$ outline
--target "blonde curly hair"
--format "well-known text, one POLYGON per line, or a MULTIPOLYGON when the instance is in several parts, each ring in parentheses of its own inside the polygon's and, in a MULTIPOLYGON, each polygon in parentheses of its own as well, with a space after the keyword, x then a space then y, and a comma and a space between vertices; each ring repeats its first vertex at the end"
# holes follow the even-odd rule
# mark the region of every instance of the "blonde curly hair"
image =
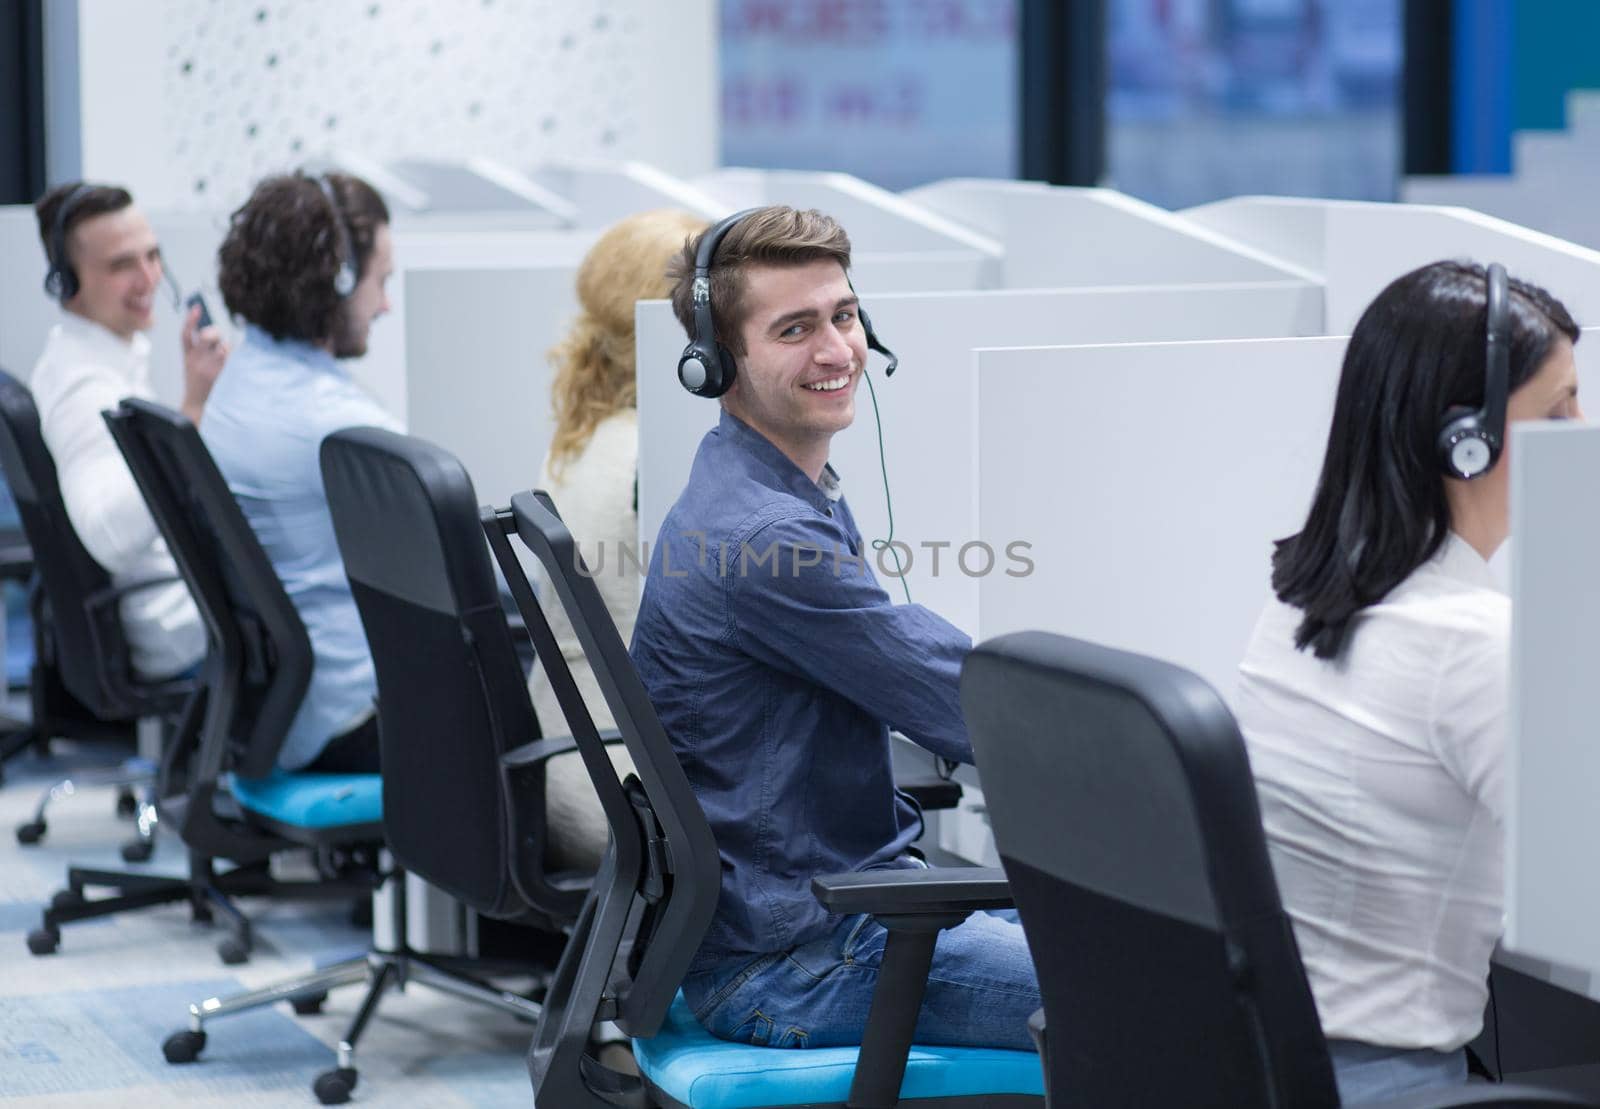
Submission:
POLYGON ((585 447, 598 424, 610 415, 636 405, 634 304, 637 300, 666 298, 673 287, 666 271, 669 260, 708 225, 706 221, 687 212, 665 209, 634 214, 616 223, 597 239, 577 271, 576 286, 581 312, 567 336, 547 354, 555 372, 550 390, 555 423, 548 463, 555 475, 585 447))

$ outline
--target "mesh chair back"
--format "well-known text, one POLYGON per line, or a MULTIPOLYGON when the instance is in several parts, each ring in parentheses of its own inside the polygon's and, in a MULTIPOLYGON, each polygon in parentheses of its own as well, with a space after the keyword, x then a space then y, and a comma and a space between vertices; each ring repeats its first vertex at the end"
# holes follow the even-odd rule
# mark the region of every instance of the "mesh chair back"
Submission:
POLYGON ((544 883, 542 859, 545 840, 543 776, 518 776, 515 797, 501 766, 502 755, 541 736, 499 597, 470 479, 455 456, 422 440, 376 428, 354 428, 332 434, 321 445, 322 473, 337 540, 376 666, 386 837, 400 863, 482 913, 501 917, 525 914, 532 905, 568 922, 578 914, 587 882, 559 890, 544 883))
POLYGON ((997 844, 1039 973, 1047 1024, 1045 1059, 1053 1106, 1177 1105, 1226 1107, 1337 1106, 1338 1099, 1316 1011, 1271 871, 1251 771, 1236 723, 1210 686, 1188 671, 1152 659, 1032 631, 980 644, 963 667, 962 695, 997 844))
POLYGON ((246 778, 264 777, 274 770, 278 750, 304 696, 313 665, 308 635, 278 576, 194 426, 180 414, 145 400, 128 399, 106 417, 108 424, 193 595, 213 646, 213 668, 208 697, 206 735, 227 734, 222 744, 202 753, 201 774, 205 781, 228 769, 246 778))
POLYGON ((536 492, 515 495, 510 510, 484 512, 485 531, 538 651, 611 828, 612 837, 592 891, 547 996, 545 1014, 528 1056, 539 1104, 597 1104, 596 1095, 580 1086, 585 1045, 595 1018, 613 1019, 629 1036, 648 1037, 656 1034, 711 920, 719 891, 720 865, 714 838, 596 585, 547 494, 536 492), (637 771, 620 782, 569 671, 556 648, 540 604, 563 606, 637 771), (514 532, 539 560, 549 577, 554 597, 536 598, 507 537, 514 532))
POLYGON ((29 543, 49 613, 49 632, 54 638, 53 662, 62 683, 75 698, 102 719, 139 716, 140 706, 132 691, 135 681, 115 602, 91 608, 90 599, 111 589, 111 578, 86 550, 73 527, 59 487, 56 468, 42 436, 38 412, 30 391, 10 375, 0 370, 0 460, 29 543))

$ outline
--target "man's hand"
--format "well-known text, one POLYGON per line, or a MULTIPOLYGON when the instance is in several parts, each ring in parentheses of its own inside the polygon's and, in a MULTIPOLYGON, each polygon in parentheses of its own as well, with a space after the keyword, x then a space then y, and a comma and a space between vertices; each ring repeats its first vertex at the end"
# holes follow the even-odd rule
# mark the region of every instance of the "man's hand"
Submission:
POLYGON ((182 332, 182 342, 184 365, 184 395, 180 410, 193 423, 198 425, 204 405, 223 367, 229 352, 218 328, 213 326, 197 329, 201 306, 197 304, 189 307, 182 332))

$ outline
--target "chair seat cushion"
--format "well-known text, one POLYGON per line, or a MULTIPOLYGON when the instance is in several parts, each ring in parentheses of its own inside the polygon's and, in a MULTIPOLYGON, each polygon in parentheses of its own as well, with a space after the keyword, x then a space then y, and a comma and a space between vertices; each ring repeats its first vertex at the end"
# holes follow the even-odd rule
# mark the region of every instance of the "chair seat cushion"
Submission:
POLYGON ((276 771, 267 777, 250 779, 234 776, 231 785, 232 794, 241 807, 276 824, 296 828, 319 829, 378 824, 382 821, 382 779, 380 774, 334 774, 276 771))
MULTIPOLYGON (((634 1054, 643 1075, 662 1092, 691 1109, 755 1109, 761 1107, 822 1103, 842 1103, 847 1099, 859 1051, 858 1047, 790 1048, 757 1047, 716 1039, 699 1024, 680 992, 655 1038, 633 1040, 634 1054)), ((1002 1049, 912 1045, 900 1095, 901 1099, 1003 1094, 1043 1095, 1042 1065, 1037 1053, 1002 1049)))

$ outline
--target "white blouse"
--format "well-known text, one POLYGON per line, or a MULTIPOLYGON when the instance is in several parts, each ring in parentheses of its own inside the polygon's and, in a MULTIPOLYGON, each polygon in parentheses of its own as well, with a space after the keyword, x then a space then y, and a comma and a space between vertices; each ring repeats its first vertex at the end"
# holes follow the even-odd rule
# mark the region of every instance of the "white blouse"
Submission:
POLYGON ((145 678, 167 677, 188 670, 203 657, 207 643, 199 614, 137 486, 100 413, 129 396, 154 399, 148 372, 149 340, 140 333, 126 341, 99 325, 68 311, 52 331, 29 380, 46 445, 53 458, 68 516, 89 554, 106 570, 115 586, 155 578, 172 578, 167 584, 134 591, 121 599, 120 611, 134 669, 145 678))
MULTIPOLYGON (((644 577, 639 564, 649 562, 637 539, 637 513, 634 502, 638 436, 637 411, 629 408, 601 420, 582 450, 553 475, 548 457, 541 471, 539 488, 547 491, 572 535, 624 644, 631 642, 644 577)), ((607 841, 607 823, 580 757, 574 753, 553 757, 546 767, 546 799, 550 865, 590 869, 598 865, 607 841)), ((572 626, 541 565, 531 574, 555 639, 597 728, 614 728, 614 720, 572 626)), ((542 665, 535 661, 529 687, 543 735, 566 735, 570 731, 542 665)), ((632 770, 631 761, 621 743, 606 748, 622 777, 632 770)))
POLYGON ((1465 541, 1451 533, 1435 556, 1354 620, 1341 657, 1327 662, 1293 646, 1301 611, 1273 599, 1262 613, 1240 669, 1235 708, 1251 760, 1274 868, 1327 1037, 1400 1048, 1456 1049, 1480 1031, 1491 951, 1502 930, 1503 778, 1509 669, 1510 599, 1496 588, 1487 562, 1465 541))

